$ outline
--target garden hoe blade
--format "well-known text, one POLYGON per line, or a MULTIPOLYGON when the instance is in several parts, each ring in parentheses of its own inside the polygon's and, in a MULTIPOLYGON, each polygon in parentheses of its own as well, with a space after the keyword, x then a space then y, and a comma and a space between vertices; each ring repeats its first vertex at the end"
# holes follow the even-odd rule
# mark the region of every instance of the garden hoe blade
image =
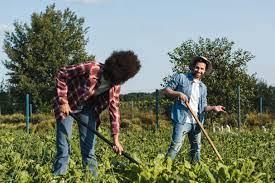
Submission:
MULTIPOLYGON (((95 134, 106 143, 110 146, 112 147, 115 146, 112 142, 107 139, 101 134, 97 131, 93 129, 90 128, 87 124, 82 121, 81 120, 79 117, 74 114, 70 112, 69 115, 73 117, 78 123, 84 126, 93 133, 95 134)), ((123 151, 122 154, 125 157, 131 162, 136 164, 139 165, 139 162, 138 162, 127 153, 123 151)))

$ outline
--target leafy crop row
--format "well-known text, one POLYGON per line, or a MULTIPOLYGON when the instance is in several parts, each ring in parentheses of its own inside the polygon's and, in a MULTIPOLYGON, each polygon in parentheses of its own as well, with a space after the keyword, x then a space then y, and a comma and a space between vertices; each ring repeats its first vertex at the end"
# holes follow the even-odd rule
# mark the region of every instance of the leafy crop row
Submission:
MULTIPOLYGON (((131 130, 122 130, 121 137, 121 142, 128 153, 141 163, 141 165, 130 164, 127 160, 120 156, 114 154, 109 147, 99 140, 96 146, 96 154, 98 155, 99 167, 99 175, 97 179, 98 182, 272 182, 274 179, 275 159, 274 154, 275 150, 274 133, 250 132, 215 134, 210 134, 220 153, 224 160, 223 163, 217 161, 214 153, 205 139, 202 143, 202 162, 194 165, 189 163, 188 158, 188 151, 189 147, 186 141, 181 151, 173 163, 169 160, 164 163, 164 155, 169 145, 171 129, 162 129, 157 132, 143 130, 139 131, 131 130)), ((37 131, 27 135, 23 130, 16 130, 0 129, 0 182, 48 182, 54 179, 51 174, 51 168, 55 153, 55 139, 54 130, 45 132, 41 132, 37 131)), ((57 181, 63 179, 67 182, 90 182, 95 179, 90 175, 82 172, 80 151, 78 147, 78 141, 77 130, 74 130, 72 142, 72 147, 73 153, 70 160, 69 170, 67 174, 62 177, 57 177, 57 181)), ((99 130, 107 137, 109 136, 107 127, 104 127, 99 130)))

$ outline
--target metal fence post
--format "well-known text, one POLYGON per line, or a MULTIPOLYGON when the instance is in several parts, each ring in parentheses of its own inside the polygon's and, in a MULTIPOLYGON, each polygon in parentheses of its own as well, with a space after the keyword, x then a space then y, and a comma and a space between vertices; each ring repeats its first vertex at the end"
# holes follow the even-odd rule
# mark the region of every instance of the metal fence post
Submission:
POLYGON ((132 120, 134 117, 134 103, 135 102, 131 101, 131 114, 132 120))
POLYGON ((238 129, 240 129, 241 121, 241 106, 240 91, 240 85, 238 85, 237 88, 238 102, 238 129))
POLYGON ((260 114, 264 113, 263 112, 263 97, 261 95, 259 103, 260 102, 259 104, 260 106, 260 114))
POLYGON ((30 123, 32 122, 32 105, 30 101, 29 107, 29 111, 30 123))
POLYGON ((155 112, 156 116, 156 128, 158 131, 159 127, 159 91, 160 90, 156 89, 156 114, 155 112))
POLYGON ((29 94, 26 94, 25 103, 25 114, 26 128, 27 133, 29 133, 29 119, 30 121, 29 112, 30 107, 29 104, 29 94))

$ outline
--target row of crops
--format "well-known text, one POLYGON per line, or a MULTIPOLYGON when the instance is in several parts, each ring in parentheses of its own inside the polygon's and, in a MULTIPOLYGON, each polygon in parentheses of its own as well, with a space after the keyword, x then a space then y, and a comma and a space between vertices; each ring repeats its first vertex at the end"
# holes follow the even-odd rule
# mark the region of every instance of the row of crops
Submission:
MULTIPOLYGON (((167 127, 156 132, 144 130, 127 129, 122 129, 120 138, 125 150, 141 163, 141 165, 130 164, 127 160, 120 156, 114 154, 108 146, 99 140, 96 146, 96 154, 98 155, 99 167, 99 175, 96 180, 99 182, 272 182, 275 177, 275 158, 274 154, 275 150, 274 132, 265 133, 261 131, 245 132, 217 133, 209 133, 224 160, 223 163, 217 161, 215 155, 205 139, 202 143, 202 161, 194 165, 190 164, 188 160, 188 142, 186 141, 181 151, 174 162, 168 161, 164 163, 164 155, 170 143, 171 128, 167 127)), ((53 179, 58 182, 62 180, 66 182, 91 182, 95 180, 90 174, 86 174, 82 172, 80 151, 78 147, 78 135, 75 127, 72 142, 72 148, 73 152, 70 161, 69 170, 66 175, 54 179, 51 174, 51 168, 55 153, 55 137, 54 130, 43 131, 43 129, 27 134, 21 129, 15 129, 7 128, 0 130, 0 182, 49 182, 53 179)), ((109 137, 108 126, 104 126, 99 130, 104 136, 109 137)))

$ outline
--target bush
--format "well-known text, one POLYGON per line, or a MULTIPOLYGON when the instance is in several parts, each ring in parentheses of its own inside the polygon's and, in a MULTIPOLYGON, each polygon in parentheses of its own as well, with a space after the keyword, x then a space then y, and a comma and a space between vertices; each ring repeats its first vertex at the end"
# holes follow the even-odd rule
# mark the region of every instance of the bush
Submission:
MULTIPOLYGON (((23 114, 17 113, 16 114, 8 115, 0 115, 0 123, 7 123, 14 124, 21 123, 25 123, 25 116, 23 114)), ((54 119, 54 116, 51 114, 33 114, 30 119, 30 123, 36 124, 39 123, 54 119)))
POLYGON ((123 119, 125 120, 121 120, 120 128, 127 128, 125 129, 129 128, 131 121, 128 119, 123 119))
POLYGON ((0 123, 21 123, 25 122, 25 116, 23 114, 17 113, 16 114, 8 115, 0 115, 0 123))
POLYGON ((35 124, 51 120, 54 120, 54 116, 51 114, 46 114, 43 113, 39 114, 33 114, 31 118, 31 123, 35 124))
POLYGON ((38 123, 34 124, 31 124, 30 128, 31 130, 31 132, 43 132, 47 133, 54 130, 55 128, 55 120, 53 119, 52 119, 38 123))
POLYGON ((246 116, 245 120, 244 120, 243 124, 250 127, 257 126, 269 126, 273 124, 274 123, 270 115, 268 114, 264 114, 248 113, 246 116))

